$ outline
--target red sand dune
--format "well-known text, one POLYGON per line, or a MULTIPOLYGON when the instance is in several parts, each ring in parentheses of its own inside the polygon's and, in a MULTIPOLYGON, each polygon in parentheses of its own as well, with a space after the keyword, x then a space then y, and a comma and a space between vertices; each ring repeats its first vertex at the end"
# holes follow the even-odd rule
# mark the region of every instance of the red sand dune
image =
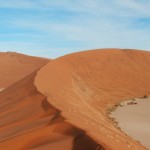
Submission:
POLYGON ((36 70, 41 67, 49 61, 48 59, 41 58, 29 56, 13 52, 0 52, 0 89, 2 88, 6 88, 8 87, 19 80, 20 80, 30 74, 36 70))
POLYGON ((132 139, 116 128, 108 117, 107 110, 113 106, 120 101, 136 97, 141 97, 144 95, 150 95, 150 52, 148 52, 133 50, 106 49, 104 50, 96 50, 76 53, 64 56, 54 60, 49 63, 41 69, 36 77, 35 83, 39 91, 45 95, 50 103, 51 104, 61 111, 62 116, 66 119, 66 121, 79 128, 83 130, 92 138, 108 150, 146 150, 146 148, 136 141, 132 139))
MULTIPOLYGON (((25 150, 29 149, 38 150, 47 150, 51 149, 56 150, 60 149, 63 150, 91 150, 95 149, 100 146, 80 130, 65 122, 63 118, 59 115, 59 111, 55 109, 47 102, 46 97, 39 93, 36 89, 34 85, 34 79, 36 74, 33 70, 37 70, 37 67, 42 66, 45 62, 45 60, 36 60, 33 58, 30 59, 25 56, 23 65, 26 69, 26 62, 30 61, 38 64, 35 67, 31 65, 32 74, 29 75, 23 79, 17 82, 0 93, 0 149, 7 150, 25 150)), ((20 70, 13 72, 11 75, 12 78, 16 76, 20 70)), ((9 70, 5 74, 7 78, 11 76, 9 70)), ((17 63, 19 58, 23 56, 19 54, 15 54, 17 58, 17 63)), ((13 61, 13 68, 16 64, 13 61)), ((16 65, 16 70, 19 68, 16 65)), ((20 69, 23 70, 23 68, 20 69)))

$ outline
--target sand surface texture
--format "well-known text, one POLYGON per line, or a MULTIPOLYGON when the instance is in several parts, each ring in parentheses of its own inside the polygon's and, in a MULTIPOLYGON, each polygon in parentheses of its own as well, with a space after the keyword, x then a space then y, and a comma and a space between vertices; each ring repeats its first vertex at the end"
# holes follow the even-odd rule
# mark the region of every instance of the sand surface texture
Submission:
MULTIPOLYGON (((37 72, 33 72, 24 78, 18 81, 14 84, 3 91, 0 92, 0 150, 26 150, 30 149, 37 150, 60 150, 58 149, 65 150, 94 150, 102 147, 98 144, 89 137, 82 131, 65 122, 63 118, 59 115, 59 111, 55 109, 47 102, 47 98, 37 91, 34 85, 34 80, 37 72)), ((17 60, 18 63, 18 57, 20 60, 20 55, 16 54, 17 60)), ((31 65, 32 71, 37 67, 33 68, 32 63, 31 65)), ((15 75, 13 72, 11 78, 15 75)), ((43 60, 39 66, 43 64, 43 60)), ((9 75, 4 77, 8 78, 7 77, 11 74, 6 74, 9 75)), ((28 58, 27 61, 28 63, 28 58)))
POLYGON ((137 104, 133 105, 126 105, 122 107, 118 107, 113 113, 112 111, 111 117, 115 118, 115 119, 118 123, 118 125, 121 129, 122 130, 130 136, 137 140, 147 147, 149 150, 150 148, 150 98, 145 98, 136 101, 137 104))
POLYGON ((49 63, 40 70, 37 75, 35 80, 35 84, 40 92, 41 92, 47 97, 49 102, 54 106, 61 111, 61 115, 66 119, 66 121, 83 130, 92 138, 100 144, 107 150, 146 150, 147 148, 142 145, 116 128, 108 117, 107 110, 117 103, 126 99, 130 99, 136 97, 141 97, 146 94, 150 96, 150 53, 148 52, 133 50, 129 50, 110 49, 106 50, 96 50, 76 53, 64 56, 54 60, 49 63))
POLYGON ((0 88, 0 92, 4 90, 4 88, 0 88))
POLYGON ((0 52, 0 88, 6 88, 13 84, 19 80, 23 79, 25 77, 33 72, 38 69, 49 61, 49 60, 42 58, 34 57, 21 54, 13 52, 0 52))

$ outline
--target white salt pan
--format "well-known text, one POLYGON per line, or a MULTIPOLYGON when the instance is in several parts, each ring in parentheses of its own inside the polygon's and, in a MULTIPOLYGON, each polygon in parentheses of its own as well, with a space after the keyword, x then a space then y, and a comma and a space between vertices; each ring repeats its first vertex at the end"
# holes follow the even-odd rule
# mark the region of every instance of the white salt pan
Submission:
POLYGON ((137 104, 133 105, 126 105, 122 107, 118 107, 115 111, 111 113, 110 117, 114 118, 118 123, 118 125, 121 129, 123 131, 131 137, 135 139, 136 140, 138 140, 141 144, 145 145, 149 150, 150 148, 150 98, 146 98, 138 100, 137 99, 137 104))

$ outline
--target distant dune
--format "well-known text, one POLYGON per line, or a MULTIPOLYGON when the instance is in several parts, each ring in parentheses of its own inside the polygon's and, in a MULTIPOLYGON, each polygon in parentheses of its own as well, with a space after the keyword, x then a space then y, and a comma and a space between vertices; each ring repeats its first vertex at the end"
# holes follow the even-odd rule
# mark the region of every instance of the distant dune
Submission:
POLYGON ((100 144, 107 150, 146 150, 146 148, 136 141, 132 139, 128 136, 116 128, 108 117, 108 112, 110 108, 119 102, 124 100, 129 99, 136 97, 141 97, 145 95, 150 95, 150 52, 134 50, 105 49, 103 50, 96 50, 81 52, 76 53, 67 55, 54 60, 49 63, 40 70, 37 75, 35 80, 35 84, 40 92, 44 94, 48 99, 49 103, 61 111, 61 115, 66 119, 66 121, 79 128, 83 130, 92 138, 100 144))
POLYGON ((29 56, 13 52, 0 52, 0 88, 4 88, 8 87, 13 84, 19 80, 20 80, 33 72, 38 69, 49 61, 48 59, 41 58, 29 56))

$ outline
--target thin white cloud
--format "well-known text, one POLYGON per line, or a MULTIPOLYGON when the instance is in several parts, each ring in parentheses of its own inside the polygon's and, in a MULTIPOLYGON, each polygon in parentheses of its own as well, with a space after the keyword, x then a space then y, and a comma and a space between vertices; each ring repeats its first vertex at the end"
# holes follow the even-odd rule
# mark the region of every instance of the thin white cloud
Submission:
POLYGON ((121 8, 125 9, 128 15, 128 11, 129 11, 131 16, 141 16, 150 17, 150 8, 149 10, 150 5, 150 1, 148 0, 143 0, 145 1, 139 0, 140 1, 134 0, 124 0, 118 1, 120 0, 114 0, 114 1, 116 4, 117 5, 121 8))
POLYGON ((35 8, 37 6, 35 2, 27 0, 26 1, 22 0, 12 0, 14 1, 10 0, 6 0, 4 1, 0 1, 0 7, 3 8, 21 8, 19 9, 26 8, 35 8))

